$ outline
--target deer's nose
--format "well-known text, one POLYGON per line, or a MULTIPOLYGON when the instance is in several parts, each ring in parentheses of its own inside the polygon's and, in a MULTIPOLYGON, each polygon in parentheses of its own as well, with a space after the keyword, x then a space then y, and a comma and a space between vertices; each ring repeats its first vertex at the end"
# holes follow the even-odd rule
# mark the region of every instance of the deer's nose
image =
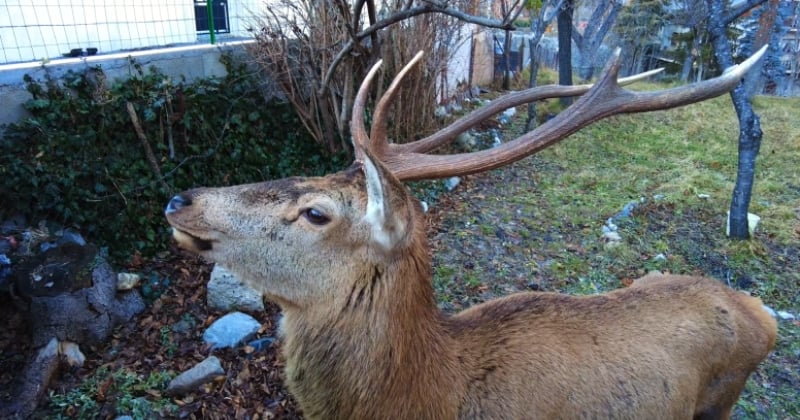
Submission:
POLYGON ((192 203, 191 198, 181 195, 176 195, 170 200, 165 209, 165 213, 168 214, 175 212, 184 207, 190 206, 192 203))

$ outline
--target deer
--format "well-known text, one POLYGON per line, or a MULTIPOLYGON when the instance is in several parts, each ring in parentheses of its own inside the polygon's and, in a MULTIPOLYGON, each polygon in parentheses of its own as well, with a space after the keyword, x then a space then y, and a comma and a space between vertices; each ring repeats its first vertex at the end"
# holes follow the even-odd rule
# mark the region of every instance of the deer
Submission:
POLYGON ((399 72, 376 105, 369 134, 363 120, 366 98, 379 62, 369 71, 357 93, 351 126, 356 160, 348 169, 321 177, 295 177, 245 185, 192 189, 172 197, 164 211, 178 245, 226 267, 281 308, 280 335, 286 385, 308 419, 728 419, 749 376, 774 347, 777 325, 759 300, 711 278, 652 273, 634 281, 631 285, 605 294, 578 296, 549 292, 521 292, 481 303, 454 314, 445 314, 437 307, 432 282, 432 269, 421 206, 402 182, 476 173, 509 164, 557 142, 597 120, 616 114, 665 109, 702 101, 730 91, 761 56, 764 50, 712 80, 646 93, 623 88, 619 79, 619 52, 612 58, 595 85, 543 86, 509 94, 469 114, 433 135, 408 143, 388 143, 387 116, 401 80, 421 54, 399 72), (572 106, 538 128, 496 148, 442 156, 428 153, 505 108, 544 98, 581 95, 572 106))

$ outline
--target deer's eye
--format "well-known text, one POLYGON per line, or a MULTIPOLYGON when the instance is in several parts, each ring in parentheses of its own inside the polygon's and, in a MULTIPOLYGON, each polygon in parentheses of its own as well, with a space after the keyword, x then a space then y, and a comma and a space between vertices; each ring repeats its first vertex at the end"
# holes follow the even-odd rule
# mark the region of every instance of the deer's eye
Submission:
POLYGON ((308 208, 302 211, 302 216, 311 223, 315 225, 324 225, 330 222, 330 218, 317 209, 313 208, 308 208))

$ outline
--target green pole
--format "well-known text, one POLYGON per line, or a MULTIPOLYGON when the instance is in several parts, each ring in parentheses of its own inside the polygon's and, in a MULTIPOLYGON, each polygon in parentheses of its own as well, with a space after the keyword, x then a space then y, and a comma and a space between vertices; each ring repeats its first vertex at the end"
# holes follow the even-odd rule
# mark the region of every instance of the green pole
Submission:
POLYGON ((210 38, 210 43, 214 45, 216 40, 215 37, 215 31, 213 15, 212 4, 213 0, 207 0, 207 15, 208 23, 210 38))

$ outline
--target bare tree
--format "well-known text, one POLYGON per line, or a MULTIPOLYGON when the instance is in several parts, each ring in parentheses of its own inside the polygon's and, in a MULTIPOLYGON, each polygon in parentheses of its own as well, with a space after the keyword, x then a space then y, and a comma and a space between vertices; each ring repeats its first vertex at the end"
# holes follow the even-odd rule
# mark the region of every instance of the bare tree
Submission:
MULTIPOLYGON (((758 24, 751 48, 756 50, 767 44, 770 40, 775 32, 778 14, 780 0, 767 0, 762 8, 758 18, 758 24)), ((759 68, 755 71, 747 75, 744 80, 746 96, 753 97, 757 91, 762 91, 764 82, 769 79, 764 77, 759 68)), ((770 58, 769 55, 764 61, 770 58)))
POLYGON ((706 27, 708 14, 705 1, 703 0, 675 0, 671 5, 672 12, 669 18, 674 25, 684 28, 685 32, 681 33, 678 39, 687 45, 683 48, 684 55, 683 59, 681 75, 681 80, 686 82, 690 78, 695 62, 701 54, 700 50, 707 33, 706 27))
MULTIPOLYGON (((504 35, 503 56, 505 65, 504 69, 502 87, 505 90, 510 89, 511 63, 510 64, 512 43, 512 29, 506 29, 504 35)), ((525 8, 525 4, 520 0, 514 0, 512 3, 507 0, 501 0, 500 3, 501 13, 504 21, 507 20, 511 22, 514 22, 525 8)))
POLYGON ((800 12, 800 5, 796 3, 794 4, 793 15, 790 24, 793 29, 795 34, 793 39, 788 39, 782 49, 783 53, 787 55, 789 59, 788 78, 789 87, 786 89, 786 93, 790 95, 795 95, 796 82, 800 77, 800 35, 800 12))
MULTIPOLYGON (((538 5, 534 5, 530 9, 530 37, 528 42, 530 55, 529 82, 528 87, 532 88, 536 87, 540 64, 538 58, 540 47, 540 42, 544 34, 546 29, 558 14, 565 0, 545 0, 538 5)), ((527 108, 526 132, 532 130, 536 124, 536 102, 529 102, 527 108)))
MULTIPOLYGON (((463 22, 505 30, 513 30, 514 13, 510 13, 501 20, 479 16, 477 12, 478 3, 467 0, 438 1, 386 0, 379 2, 372 0, 278 0, 262 18, 255 33, 258 42, 253 51, 265 70, 276 80, 282 91, 298 113, 309 133, 319 142, 332 150, 345 149, 354 95, 354 83, 362 79, 368 66, 380 57, 386 61, 386 72, 393 73, 398 63, 406 62, 419 49, 430 51, 425 68, 405 83, 412 85, 406 96, 398 99, 396 118, 432 119, 439 79, 449 60, 449 51, 463 22)), ((395 121, 393 126, 402 129, 417 129, 424 124, 419 121, 395 121)), ((384 84, 379 83, 374 93, 378 95, 384 84)))
POLYGON ((614 28, 622 48, 626 74, 639 73, 649 66, 645 63, 646 58, 661 50, 661 32, 668 24, 666 8, 666 0, 642 0, 625 5, 619 15, 617 24, 614 28))
MULTIPOLYGON (((737 176, 730 208, 730 215, 728 225, 730 237, 736 239, 745 239, 749 238, 748 210, 754 184, 756 159, 761 145, 762 135, 759 115, 754 111, 743 82, 730 93, 739 121, 738 162, 737 176)), ((734 8, 728 8, 723 0, 705 0, 709 11, 708 24, 714 51, 717 62, 723 68, 733 64, 733 56, 726 32, 728 25, 751 8, 766 0, 755 1, 746 3, 750 7, 745 9, 741 6, 734 8)))
MULTIPOLYGON (((680 37, 686 44, 685 53, 681 75, 681 80, 688 81, 692 75, 696 61, 698 65, 694 78, 699 81, 704 77, 706 60, 710 60, 711 48, 710 35, 708 26, 710 11, 707 0, 674 0, 671 4, 672 12, 669 17, 670 22, 677 26, 685 28, 686 32, 680 37)), ((765 2, 767 0, 744 0, 731 2, 726 6, 725 15, 719 17, 726 28, 735 20, 754 7, 765 2)))
MULTIPOLYGON (((560 85, 569 86, 573 85, 572 78, 572 37, 573 23, 572 23, 574 7, 574 0, 565 0, 562 4, 557 16, 558 46, 558 72, 560 85)), ((573 102, 569 96, 560 98, 562 106, 567 106, 573 102)))
POLYGON ((619 0, 598 0, 595 4, 593 11, 585 26, 581 25, 572 29, 571 36, 577 47, 579 52, 578 75, 582 80, 587 80, 591 79, 598 64, 598 59, 603 59, 599 56, 598 52, 606 36, 614 25, 617 16, 623 5, 623 1, 619 0))

